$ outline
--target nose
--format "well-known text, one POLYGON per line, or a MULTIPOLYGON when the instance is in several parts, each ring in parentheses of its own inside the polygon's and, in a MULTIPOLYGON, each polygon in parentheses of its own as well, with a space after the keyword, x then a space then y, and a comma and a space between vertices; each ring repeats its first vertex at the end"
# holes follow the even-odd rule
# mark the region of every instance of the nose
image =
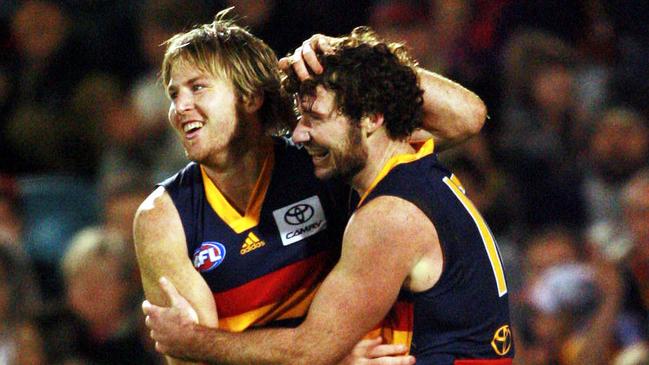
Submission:
POLYGON ((308 142, 311 138, 310 132, 310 128, 304 124, 304 118, 300 118, 292 134, 292 139, 294 143, 303 143, 308 142))
POLYGON ((194 101, 193 94, 189 92, 179 91, 174 102, 175 108, 179 114, 181 114, 194 108, 194 101))

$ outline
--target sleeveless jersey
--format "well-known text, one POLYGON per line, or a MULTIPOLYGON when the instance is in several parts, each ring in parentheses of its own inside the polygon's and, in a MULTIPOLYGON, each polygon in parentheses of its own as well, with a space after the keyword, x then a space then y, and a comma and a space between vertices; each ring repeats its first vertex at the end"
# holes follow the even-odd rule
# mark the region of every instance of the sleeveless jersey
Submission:
POLYGON ((437 283, 427 291, 416 293, 402 290, 396 303, 378 330, 388 342, 410 344, 410 352, 417 358, 417 364, 476 364, 510 364, 514 353, 509 316, 508 293, 501 259, 495 240, 487 225, 466 195, 458 180, 437 161, 436 155, 432 155, 433 143, 430 139, 417 153, 397 156, 389 161, 359 203, 359 208, 373 199, 384 195, 399 197, 416 205, 431 221, 437 230, 444 260, 442 273, 437 283))
POLYGON ((285 139, 274 139, 274 148, 268 155, 244 216, 234 209, 197 163, 191 163, 174 176, 161 183, 170 195, 180 215, 185 234, 189 256, 213 292, 219 316, 219 328, 231 331, 242 331, 250 327, 263 326, 293 327, 299 324, 304 318, 317 288, 336 262, 339 256, 342 232, 346 221, 347 202, 341 204, 333 197, 345 197, 345 188, 340 184, 320 182, 314 175, 312 163, 307 153, 285 139))

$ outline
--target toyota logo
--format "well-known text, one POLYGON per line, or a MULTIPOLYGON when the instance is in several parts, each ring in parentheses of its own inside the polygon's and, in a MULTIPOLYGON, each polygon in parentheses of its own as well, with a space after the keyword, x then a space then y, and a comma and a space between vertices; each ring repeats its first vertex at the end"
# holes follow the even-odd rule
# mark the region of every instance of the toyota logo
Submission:
POLYGON ((307 222, 312 217, 314 213, 314 209, 310 205, 304 204, 299 204, 292 207, 285 213, 284 218, 285 222, 292 225, 298 225, 307 222))

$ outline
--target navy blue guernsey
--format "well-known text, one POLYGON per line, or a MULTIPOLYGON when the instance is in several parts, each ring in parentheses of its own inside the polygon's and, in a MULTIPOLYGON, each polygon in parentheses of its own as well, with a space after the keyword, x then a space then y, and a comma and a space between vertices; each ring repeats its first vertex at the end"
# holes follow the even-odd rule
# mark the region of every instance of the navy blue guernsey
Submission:
POLYGON ((410 350, 417 360, 417 364, 449 365, 454 364, 510 364, 514 353, 510 324, 507 287, 502 264, 496 243, 488 227, 476 209, 466 196, 458 180, 438 162, 436 155, 432 155, 432 140, 415 154, 398 156, 389 161, 374 185, 359 204, 359 209, 373 199, 382 196, 394 196, 413 203, 430 219, 436 228, 443 255, 444 269, 438 281, 432 288, 423 292, 414 293, 403 290, 388 319, 383 323, 382 334, 390 332, 391 342, 410 344, 410 350))
POLYGON ((232 331, 241 331, 250 327, 269 326, 295 326, 303 320, 317 288, 339 257, 341 238, 347 216, 347 188, 341 184, 320 182, 315 176, 310 158, 306 152, 296 147, 284 139, 275 138, 245 214, 241 215, 227 201, 198 164, 190 163, 177 174, 162 183, 179 212, 186 238, 190 258, 213 292, 219 315, 219 327, 232 331))

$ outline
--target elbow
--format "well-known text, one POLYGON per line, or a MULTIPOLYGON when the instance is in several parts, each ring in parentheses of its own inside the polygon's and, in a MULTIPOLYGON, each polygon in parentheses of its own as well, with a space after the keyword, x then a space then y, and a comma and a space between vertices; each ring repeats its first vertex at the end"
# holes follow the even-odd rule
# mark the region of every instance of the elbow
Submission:
POLYGON ((473 136, 479 133, 483 127, 486 121, 487 117, 487 108, 484 102, 480 98, 475 98, 477 99, 475 103, 473 103, 466 125, 465 124, 466 129, 465 133, 467 137, 473 136))

